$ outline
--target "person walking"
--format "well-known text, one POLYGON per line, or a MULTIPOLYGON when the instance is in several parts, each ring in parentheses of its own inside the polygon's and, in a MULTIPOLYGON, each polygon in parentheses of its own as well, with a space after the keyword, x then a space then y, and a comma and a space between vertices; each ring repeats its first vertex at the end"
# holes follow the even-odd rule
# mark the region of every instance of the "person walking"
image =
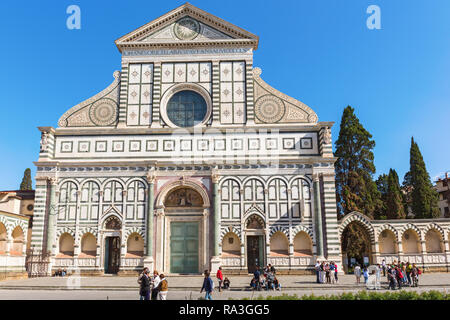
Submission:
POLYGON ((382 265, 383 275, 385 278, 386 274, 386 264, 385 259, 382 260, 382 265))
POLYGON ((160 277, 160 281, 158 285, 158 291, 159 299, 162 300, 167 300, 168 286, 167 278, 166 280, 164 274, 161 274, 160 277))
POLYGON ((222 267, 218 267, 220 268, 218 270, 216 276, 218 280, 218 287, 220 293, 221 291, 222 284, 223 282, 223 278, 222 267))
POLYGON ((359 264, 356 264, 355 269, 354 267, 354 272, 356 279, 356 283, 359 284, 360 284, 361 270, 361 266, 360 268, 359 264))
POLYGON ((366 266, 364 266, 363 271, 364 283, 367 284, 369 275, 368 270, 366 266))
POLYGON ((204 281, 201 289, 200 292, 201 294, 205 289, 205 300, 212 300, 212 298, 211 294, 213 290, 213 282, 211 278, 210 277, 210 272, 207 270, 205 270, 204 273, 204 281))
POLYGON ((326 276, 326 282, 327 284, 331 284, 331 279, 330 274, 331 272, 329 264, 327 263, 324 268, 324 269, 326 276))
POLYGON ((140 300, 150 300, 150 283, 149 272, 148 268, 144 268, 143 272, 140 277, 140 300))
POLYGON ((413 268, 409 261, 408 260, 406 267, 406 273, 407 281, 410 287, 411 285, 412 287, 412 283, 411 276, 412 268, 413 268))
POLYGON ((159 276, 158 271, 154 270, 153 275, 152 282, 151 299, 152 300, 157 300, 158 294, 158 288, 160 281, 161 281, 159 276))

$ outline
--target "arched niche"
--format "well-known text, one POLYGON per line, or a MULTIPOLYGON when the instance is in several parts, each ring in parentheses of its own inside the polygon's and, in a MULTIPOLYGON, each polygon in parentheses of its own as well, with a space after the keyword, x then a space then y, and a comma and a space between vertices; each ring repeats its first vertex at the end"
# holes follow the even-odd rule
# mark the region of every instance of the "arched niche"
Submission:
POLYGON ((312 256, 313 247, 312 245, 312 241, 310 237, 306 232, 302 231, 299 231, 294 238, 294 256, 312 256))
POLYGON ((270 241, 270 255, 273 256, 288 256, 289 254, 289 242, 286 236, 283 232, 279 231, 277 231, 271 236, 270 241))
POLYGON ((64 233, 60 236, 59 243, 59 252, 58 256, 61 257, 73 257, 74 255, 74 238, 68 233, 64 233))
POLYGON ((144 239, 139 233, 135 232, 131 234, 130 234, 127 240, 127 252, 126 256, 129 257, 143 257, 144 253, 144 239))
POLYGON ((11 255, 22 255, 23 251, 23 247, 25 242, 24 239, 24 234, 22 229, 19 225, 13 230, 12 235, 12 239, 13 241, 12 246, 10 252, 11 255))
POLYGON ((7 246, 7 230, 4 224, 0 222, 0 254, 4 254, 6 252, 7 246))
POLYGON ((164 207, 168 208, 179 207, 203 207, 204 204, 202 196, 195 190, 189 187, 180 187, 170 191, 167 195, 164 201, 164 207))
POLYGON ((81 252, 79 256, 80 258, 87 257, 94 257, 96 256, 97 246, 97 241, 94 235, 90 233, 85 233, 87 234, 84 234, 81 240, 81 252))
POLYGON ((241 255, 240 242, 239 238, 235 233, 231 232, 229 232, 223 237, 222 244, 222 256, 227 257, 236 257, 241 255))
POLYGON ((398 253, 398 248, 395 234, 390 230, 386 229, 380 233, 378 241, 379 243, 379 248, 380 254, 394 254, 398 253))
POLYGON ((444 252, 444 248, 442 239, 441 235, 438 231, 434 229, 429 229, 431 230, 428 230, 425 236, 426 247, 427 253, 442 253, 444 252))
POLYGON ((421 245, 418 234, 413 229, 409 229, 402 233, 402 243, 403 253, 408 254, 416 254, 421 253, 421 245))

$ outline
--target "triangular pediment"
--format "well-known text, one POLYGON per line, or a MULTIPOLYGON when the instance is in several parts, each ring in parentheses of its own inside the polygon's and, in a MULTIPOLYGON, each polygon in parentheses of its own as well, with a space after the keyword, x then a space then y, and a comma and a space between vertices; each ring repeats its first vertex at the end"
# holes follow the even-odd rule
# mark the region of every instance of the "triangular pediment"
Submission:
POLYGON ((226 45, 251 47, 256 50, 258 43, 258 36, 221 19, 202 10, 188 3, 179 7, 127 34, 116 40, 116 44, 121 52, 127 49, 165 47, 174 47, 217 46, 226 45))

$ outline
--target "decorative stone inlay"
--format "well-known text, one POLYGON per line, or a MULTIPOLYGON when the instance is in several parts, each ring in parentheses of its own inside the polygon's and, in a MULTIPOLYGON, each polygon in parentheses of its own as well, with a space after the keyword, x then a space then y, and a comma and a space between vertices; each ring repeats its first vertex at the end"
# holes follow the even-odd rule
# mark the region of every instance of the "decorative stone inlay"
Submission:
POLYGON ((104 98, 99 100, 92 104, 89 111, 89 115, 93 123, 99 126, 106 126, 111 124, 116 121, 117 117, 117 105, 113 100, 104 98))
POLYGON ((195 39, 198 35, 200 31, 200 24, 195 20, 189 17, 184 17, 175 23, 174 28, 174 33, 177 38, 181 40, 191 40, 195 39))
POLYGON ((265 95, 260 98, 256 101, 255 108, 255 116, 261 121, 265 123, 276 123, 282 119, 285 113, 285 106, 282 100, 275 96, 271 95, 265 95))

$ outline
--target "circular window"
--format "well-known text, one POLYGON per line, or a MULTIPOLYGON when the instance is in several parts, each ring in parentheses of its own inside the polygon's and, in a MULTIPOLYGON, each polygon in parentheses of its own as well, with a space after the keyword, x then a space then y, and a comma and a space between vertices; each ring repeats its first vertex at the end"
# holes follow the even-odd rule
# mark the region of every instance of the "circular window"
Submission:
POLYGON ((167 104, 167 116, 171 122, 177 126, 182 127, 191 127, 196 125, 202 122, 206 116, 207 110, 207 105, 205 99, 198 93, 194 91, 188 90, 184 90, 176 93, 172 96, 167 104))

